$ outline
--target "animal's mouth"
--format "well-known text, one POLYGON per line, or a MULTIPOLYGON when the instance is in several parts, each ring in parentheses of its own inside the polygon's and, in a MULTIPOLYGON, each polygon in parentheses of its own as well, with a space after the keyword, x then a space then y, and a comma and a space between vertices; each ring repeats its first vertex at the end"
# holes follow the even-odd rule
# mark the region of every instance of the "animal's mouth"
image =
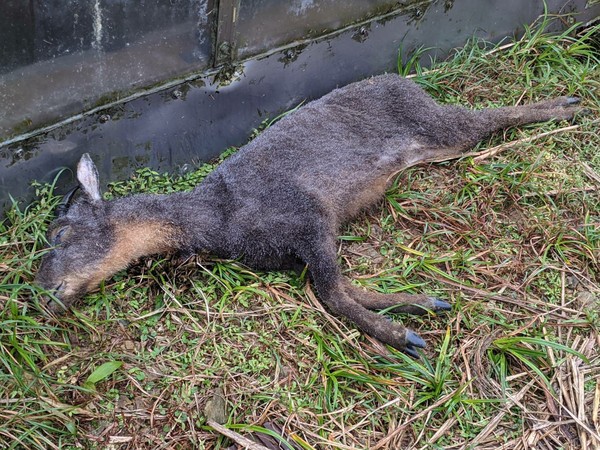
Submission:
POLYGON ((47 289, 48 295, 44 295, 42 298, 42 304, 44 308, 49 312, 53 314, 59 314, 67 310, 67 307, 64 302, 64 295, 67 284, 64 280, 54 286, 53 288, 47 289))

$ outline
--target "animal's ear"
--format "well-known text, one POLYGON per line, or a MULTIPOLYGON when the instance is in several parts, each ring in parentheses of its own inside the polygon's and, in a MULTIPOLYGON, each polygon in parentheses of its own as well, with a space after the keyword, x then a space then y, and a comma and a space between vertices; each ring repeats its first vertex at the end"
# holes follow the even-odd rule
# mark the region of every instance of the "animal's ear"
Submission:
POLYGON ((98 172, 91 158, 88 153, 82 155, 77 167, 77 178, 82 189, 89 198, 94 201, 100 201, 101 197, 98 172))

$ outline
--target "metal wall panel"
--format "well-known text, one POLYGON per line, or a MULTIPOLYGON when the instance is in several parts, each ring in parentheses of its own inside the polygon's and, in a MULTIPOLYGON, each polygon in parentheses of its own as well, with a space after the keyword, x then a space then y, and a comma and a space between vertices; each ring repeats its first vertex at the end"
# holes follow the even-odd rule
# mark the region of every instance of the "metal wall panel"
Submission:
POLYGON ((239 11, 235 25, 235 38, 238 56, 243 58, 261 53, 273 48, 296 41, 316 37, 325 33, 340 29, 352 24, 410 6, 414 11, 425 10, 434 0, 406 0, 402 1, 384 0, 292 0, 288 1, 274 0, 245 0, 240 2, 239 11))
POLYGON ((123 97, 137 90, 195 71, 207 68, 212 62, 212 25, 209 19, 213 1, 201 0, 31 0, 4 0, 0 8, 0 134, 0 140, 29 131, 81 112, 123 97))

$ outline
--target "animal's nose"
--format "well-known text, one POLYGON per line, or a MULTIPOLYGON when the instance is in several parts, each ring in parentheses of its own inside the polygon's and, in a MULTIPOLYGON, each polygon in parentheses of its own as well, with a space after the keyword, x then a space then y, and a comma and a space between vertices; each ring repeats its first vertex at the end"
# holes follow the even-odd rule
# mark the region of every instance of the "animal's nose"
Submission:
POLYGON ((45 311, 51 315, 54 316, 63 314, 67 309, 67 308, 61 301, 56 298, 53 298, 45 295, 42 299, 42 304, 45 311))
POLYGON ((63 281, 62 281, 56 285, 52 290, 52 292, 55 294, 53 295, 58 295, 65 286, 65 282, 63 281))
POLYGON ((40 304, 46 312, 52 315, 57 315, 63 313, 67 309, 61 300, 61 293, 63 292, 66 285, 64 281, 61 281, 52 288, 46 290, 50 295, 43 295, 40 299, 40 304))

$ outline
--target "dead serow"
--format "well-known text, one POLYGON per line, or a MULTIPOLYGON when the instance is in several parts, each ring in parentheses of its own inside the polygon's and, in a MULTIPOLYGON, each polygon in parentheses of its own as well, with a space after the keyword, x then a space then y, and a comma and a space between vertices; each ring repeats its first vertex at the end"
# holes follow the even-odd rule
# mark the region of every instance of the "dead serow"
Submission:
POLYGON ((84 154, 78 165, 77 176, 83 194, 67 209, 60 211, 49 232, 49 241, 53 248, 44 258, 37 277, 38 284, 52 293, 62 304, 49 300, 48 308, 56 311, 68 306, 103 280, 145 255, 173 252, 209 252, 220 258, 240 259, 250 267, 263 270, 279 270, 307 266, 320 300, 334 313, 348 319, 365 332, 382 342, 412 355, 426 344, 417 334, 373 311, 395 307, 394 311, 414 314, 450 309, 449 303, 426 295, 392 294, 386 295, 363 291, 342 276, 336 257, 336 237, 339 226, 382 197, 388 183, 398 171, 418 163, 456 157, 496 130, 538 121, 569 119, 578 111, 577 98, 561 97, 529 105, 474 111, 459 107, 437 105, 417 84, 394 75, 383 75, 338 89, 288 115, 256 138, 223 163, 192 191, 167 195, 137 195, 109 201, 102 200, 96 168, 88 155, 84 154))

